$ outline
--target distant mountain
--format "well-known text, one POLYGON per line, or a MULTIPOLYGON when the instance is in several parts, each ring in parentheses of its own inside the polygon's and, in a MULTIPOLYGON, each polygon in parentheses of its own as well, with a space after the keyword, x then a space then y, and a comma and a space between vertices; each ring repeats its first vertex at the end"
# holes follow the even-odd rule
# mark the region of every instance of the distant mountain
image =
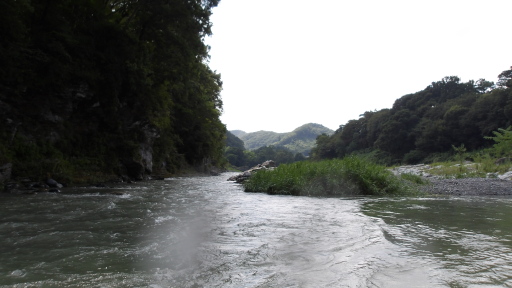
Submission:
MULTIPOLYGON (((242 151, 245 150, 244 143, 242 140, 233 133, 231 131, 227 131, 226 136, 226 146, 236 148, 242 150, 242 151)), ((236 130, 239 131, 241 130, 236 130)))
POLYGON ((284 133, 280 133, 269 131, 261 131, 249 133, 239 130, 229 131, 243 141, 247 150, 254 150, 266 146, 283 146, 295 153, 301 153, 307 156, 312 148, 315 146, 317 136, 323 134, 332 135, 334 131, 322 125, 313 123, 308 123, 297 128, 291 132, 284 133))
POLYGON ((239 137, 240 137, 248 133, 244 132, 246 131, 238 130, 232 130, 228 132, 232 133, 234 136, 239 137))

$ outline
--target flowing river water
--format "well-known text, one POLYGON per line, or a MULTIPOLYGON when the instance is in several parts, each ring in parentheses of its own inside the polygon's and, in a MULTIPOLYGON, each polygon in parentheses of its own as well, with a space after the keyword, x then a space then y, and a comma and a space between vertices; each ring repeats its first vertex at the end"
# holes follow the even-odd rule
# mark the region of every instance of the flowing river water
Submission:
POLYGON ((230 175, 224 174, 220 176, 180 178, 143 182, 115 188, 68 188, 60 194, 43 193, 19 196, 3 195, 0 199, 0 287, 322 287, 512 287, 512 198, 481 197, 381 198, 323 198, 280 196, 243 192, 240 185, 225 181, 230 175))

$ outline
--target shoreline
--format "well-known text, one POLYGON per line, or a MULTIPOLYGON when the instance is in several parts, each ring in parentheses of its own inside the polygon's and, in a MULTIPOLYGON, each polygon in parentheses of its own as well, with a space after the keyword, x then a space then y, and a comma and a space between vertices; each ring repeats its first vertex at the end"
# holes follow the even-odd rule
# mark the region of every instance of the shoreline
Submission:
POLYGON ((425 178, 429 183, 419 187, 420 190, 427 193, 437 195, 464 196, 507 196, 512 195, 512 181, 493 178, 471 178, 449 179, 425 178))

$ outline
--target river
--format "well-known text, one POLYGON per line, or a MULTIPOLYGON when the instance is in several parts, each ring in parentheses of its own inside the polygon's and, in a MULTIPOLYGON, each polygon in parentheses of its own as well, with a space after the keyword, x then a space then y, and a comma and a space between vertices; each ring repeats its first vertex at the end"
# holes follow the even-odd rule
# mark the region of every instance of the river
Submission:
POLYGON ((239 185, 225 180, 231 175, 224 174, 216 177, 173 178, 160 181, 150 181, 109 188, 67 188, 61 193, 43 193, 22 196, 2 195, 0 201, 0 287, 312 287, 512 287, 512 198, 480 197, 380 198, 371 197, 351 198, 325 198, 274 196, 258 193, 245 193, 239 185))

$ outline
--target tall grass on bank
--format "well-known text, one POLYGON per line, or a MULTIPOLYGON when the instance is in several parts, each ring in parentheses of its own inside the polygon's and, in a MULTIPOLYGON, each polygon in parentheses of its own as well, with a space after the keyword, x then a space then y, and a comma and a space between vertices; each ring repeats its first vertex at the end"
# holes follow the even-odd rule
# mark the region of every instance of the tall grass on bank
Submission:
POLYGON ((259 171, 243 184, 246 192, 265 192, 271 194, 281 194, 305 196, 338 196, 361 195, 404 195, 413 193, 413 188, 407 185, 383 166, 378 165, 358 157, 353 156, 342 159, 338 159, 315 162, 303 161, 290 164, 284 164, 273 170, 263 171, 259 171))

